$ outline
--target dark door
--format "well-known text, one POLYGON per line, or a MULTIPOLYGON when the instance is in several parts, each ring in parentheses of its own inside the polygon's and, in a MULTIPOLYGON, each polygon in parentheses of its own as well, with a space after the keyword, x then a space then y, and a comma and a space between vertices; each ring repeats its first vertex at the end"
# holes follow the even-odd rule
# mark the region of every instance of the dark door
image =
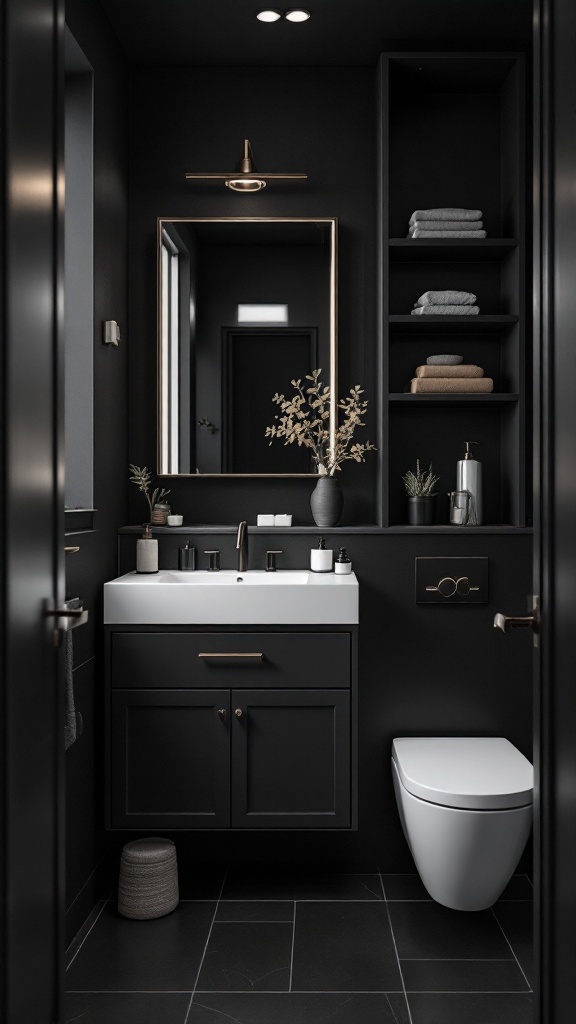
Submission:
POLYGON ((0 204, 0 313, 2 321, 2 382, 0 400, 0 613, 1 763, 0 900, 2 919, 0 961, 0 1018, 10 1024, 45 1024, 61 1021, 63 874, 62 838, 64 731, 63 680, 59 672, 60 651, 52 643, 53 622, 44 615, 63 599, 64 509, 60 439, 61 295, 60 290, 61 160, 60 147, 61 103, 58 84, 63 22, 59 0, 4 0, 0 25, 0 63, 2 67, 2 93, 0 101, 0 135, 3 145, 2 200, 0 204))
POLYGON ((570 1024, 574 1019, 576 1003, 576 689, 576 294, 576 79, 574 56, 576 33, 576 5, 573 0, 536 0, 535 234, 536 363, 535 368, 535 538, 535 590, 540 596, 542 620, 536 663, 536 782, 535 805, 536 959, 539 977, 536 1020, 540 1024, 570 1024))
POLYGON ((111 788, 112 828, 196 828, 227 827, 230 822, 229 798, 230 746, 229 720, 230 712, 230 694, 228 690, 115 690, 112 695, 112 756, 111 788))
POLYGON ((238 828, 343 828, 350 826, 350 692, 339 690, 233 690, 232 695, 232 826, 238 828))

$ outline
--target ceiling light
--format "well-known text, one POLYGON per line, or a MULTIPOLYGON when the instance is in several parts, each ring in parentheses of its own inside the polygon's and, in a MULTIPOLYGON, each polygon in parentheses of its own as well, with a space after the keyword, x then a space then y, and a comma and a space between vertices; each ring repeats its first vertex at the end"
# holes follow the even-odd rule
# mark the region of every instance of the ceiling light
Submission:
POLYGON ((275 22, 282 17, 282 13, 280 10, 272 9, 264 9, 256 12, 256 16, 259 21, 270 23, 275 22))
POLYGON ((258 172, 254 166, 253 155, 249 140, 244 139, 243 155, 238 166, 235 170, 227 172, 191 172, 186 174, 187 179, 200 182, 223 181, 226 187, 234 191, 247 193, 260 191, 266 187, 267 181, 273 180, 282 181, 307 180, 307 174, 290 172, 286 173, 275 172, 271 173, 258 172))
POLYGON ((297 8, 289 9, 285 12, 286 20, 297 23, 306 21, 312 16, 308 10, 297 8))

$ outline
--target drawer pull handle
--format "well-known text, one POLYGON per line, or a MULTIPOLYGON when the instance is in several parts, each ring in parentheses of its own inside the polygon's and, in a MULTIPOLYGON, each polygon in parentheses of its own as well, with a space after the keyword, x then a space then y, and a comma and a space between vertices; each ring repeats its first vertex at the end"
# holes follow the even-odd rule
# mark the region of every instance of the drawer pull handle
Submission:
POLYGON ((226 710, 224 709, 218 709, 217 713, 221 720, 225 720, 226 718, 226 710))
POLYGON ((241 708, 237 708, 236 710, 235 708, 235 715, 238 719, 242 717, 243 715, 243 711, 241 708))
POLYGON ((240 658, 263 659, 263 652, 222 652, 224 653, 216 652, 200 652, 198 655, 199 658, 240 658))

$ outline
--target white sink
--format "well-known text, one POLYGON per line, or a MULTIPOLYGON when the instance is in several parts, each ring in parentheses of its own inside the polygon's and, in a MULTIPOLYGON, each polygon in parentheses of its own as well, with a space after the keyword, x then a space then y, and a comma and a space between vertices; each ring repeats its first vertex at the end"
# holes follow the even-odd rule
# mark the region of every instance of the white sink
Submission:
POLYGON ((183 572, 162 569, 156 574, 129 573, 104 585, 104 623, 121 624, 283 625, 353 624, 358 622, 358 580, 353 572, 349 575, 321 574, 306 570, 279 570, 275 572, 252 570, 242 573, 232 570, 183 572))

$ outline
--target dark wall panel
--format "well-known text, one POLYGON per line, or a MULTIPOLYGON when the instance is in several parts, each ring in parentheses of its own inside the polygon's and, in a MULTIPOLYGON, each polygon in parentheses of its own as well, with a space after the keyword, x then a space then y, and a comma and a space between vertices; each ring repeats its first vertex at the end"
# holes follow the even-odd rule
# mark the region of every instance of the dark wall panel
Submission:
POLYGON ((94 476, 95 530, 68 535, 65 543, 81 547, 78 553, 67 556, 67 595, 81 597, 90 612, 90 624, 75 632, 74 662, 77 706, 84 719, 84 731, 67 753, 67 940, 71 938, 101 893, 99 871, 110 842, 104 831, 101 805, 102 745, 101 695, 102 691, 102 630, 101 598, 103 581, 115 576, 116 530, 126 520, 127 476, 127 352, 125 340, 118 348, 102 344, 102 320, 115 319, 120 325, 125 339, 127 332, 127 109, 128 82, 125 58, 98 3, 93 0, 67 0, 66 17, 68 26, 94 70, 94 476))

